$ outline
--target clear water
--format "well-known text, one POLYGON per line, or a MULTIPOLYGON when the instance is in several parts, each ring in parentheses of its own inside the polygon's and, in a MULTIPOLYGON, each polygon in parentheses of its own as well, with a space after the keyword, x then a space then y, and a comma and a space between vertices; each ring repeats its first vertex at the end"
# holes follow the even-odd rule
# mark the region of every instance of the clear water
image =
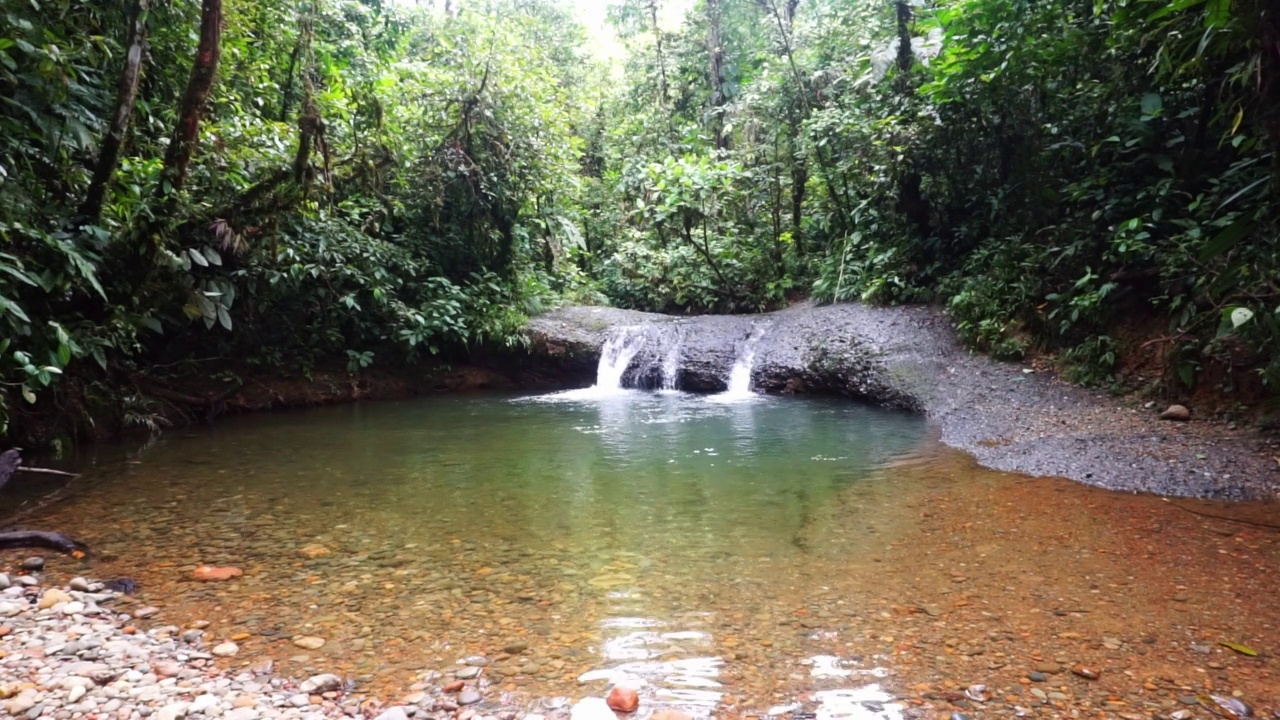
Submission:
POLYGON ((667 700, 688 706, 715 705, 723 662, 711 624, 723 608, 795 582, 787 568, 838 561, 877 536, 838 527, 833 510, 859 496, 869 505, 892 502, 884 483, 859 486, 877 467, 922 443, 927 425, 918 418, 837 401, 774 399, 728 405, 686 393, 590 390, 535 397, 469 396, 335 408, 237 419, 205 431, 171 434, 123 462, 106 454, 97 464, 99 480, 63 510, 117 519, 108 527, 59 519, 60 527, 82 533, 115 572, 139 578, 157 599, 176 587, 193 612, 210 613, 210 602, 230 613, 243 632, 263 635, 285 658, 297 655, 285 641, 294 634, 316 634, 331 641, 312 662, 356 657, 354 672, 378 673, 446 667, 463 654, 492 654, 518 640, 547 668, 527 678, 529 691, 570 692, 582 682, 640 680, 662 688, 667 700), (181 583, 195 563, 243 567, 242 588, 181 583), (316 544, 331 553, 313 560, 300 552, 316 544))
MULTIPOLYGON (((939 447, 922 419, 833 400, 761 398, 733 404, 681 393, 589 390, 539 397, 469 396, 341 407, 231 419, 209 429, 172 433, 144 448, 104 448, 83 463, 86 483, 74 496, 27 521, 79 537, 94 549, 88 564, 50 557, 50 578, 130 576, 143 585, 136 602, 162 608, 154 623, 210 622, 210 640, 237 638, 236 666, 273 658, 287 675, 338 671, 393 700, 419 678, 446 677, 466 655, 485 655, 486 698, 595 697, 594 708, 613 681, 643 685, 644 708, 675 705, 701 716, 762 715, 792 707, 825 718, 898 719, 913 692, 926 706, 975 682, 987 683, 1013 706, 1035 706, 1024 676, 1039 658, 1104 667, 1098 684, 1058 675, 1049 689, 1095 707, 1111 696, 1175 708, 1181 687, 1207 687, 1252 698, 1280 696, 1276 672, 1216 645, 1224 637, 1274 651, 1280 627, 1280 597, 1273 591, 1280 533, 1201 517, 1164 500, 982 470, 963 454, 939 447), (241 567, 245 576, 229 583, 194 584, 188 577, 198 563, 241 567), (299 634, 323 637, 323 648, 305 652, 290 641, 299 634), (1132 678, 1161 678, 1156 692, 1132 678), (1206 660, 1229 669, 1202 674, 1206 660)), ((1277 505, 1199 506, 1200 511, 1278 523, 1277 505)), ((0 553, 0 567, 21 558, 0 553)))

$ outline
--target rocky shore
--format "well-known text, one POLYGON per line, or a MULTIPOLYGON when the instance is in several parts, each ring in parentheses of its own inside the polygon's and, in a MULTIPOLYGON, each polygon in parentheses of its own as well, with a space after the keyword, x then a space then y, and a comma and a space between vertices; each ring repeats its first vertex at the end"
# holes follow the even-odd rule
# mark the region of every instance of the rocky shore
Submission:
MULTIPOLYGON (((31 720, 39 718, 115 720, 217 718, 224 720, 354 718, 384 720, 433 719, 541 720, 546 716, 505 704, 503 695, 488 696, 482 657, 462 662, 453 679, 433 673, 410 688, 400 704, 386 705, 357 693, 353 682, 330 672, 296 680, 275 675, 271 660, 240 670, 226 670, 225 663, 239 652, 235 639, 208 636, 199 620, 183 628, 171 625, 142 628, 157 609, 144 607, 127 611, 111 607, 121 597, 101 583, 76 578, 65 587, 42 587, 36 575, 0 576, 0 717, 31 720)), ((567 698, 539 701, 553 715, 569 716, 567 698)))
POLYGON ((1110 489, 1180 496, 1238 500, 1280 497, 1280 443, 1229 423, 1208 421, 1191 413, 1190 423, 1159 419, 1169 403, 1129 403, 1095 390, 1074 386, 1043 370, 996 361, 961 348, 946 316, 934 307, 874 307, 856 304, 821 306, 805 304, 765 315, 677 317, 598 307, 566 307, 532 319, 525 379, 551 378, 562 385, 590 386, 603 344, 615 327, 648 324, 671 327, 681 333, 679 388, 696 392, 722 391, 738 350, 751 334, 757 333, 753 386, 764 392, 837 394, 883 406, 924 413, 937 425, 942 442, 972 454, 983 466, 1039 476, 1058 476, 1110 489))

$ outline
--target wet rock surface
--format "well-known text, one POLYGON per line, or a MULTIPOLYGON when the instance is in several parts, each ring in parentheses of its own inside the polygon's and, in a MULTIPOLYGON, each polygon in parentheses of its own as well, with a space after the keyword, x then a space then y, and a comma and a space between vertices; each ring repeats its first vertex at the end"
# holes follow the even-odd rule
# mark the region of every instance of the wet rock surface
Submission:
POLYGON ((942 442, 972 454, 986 467, 1043 476, 1059 476, 1110 489, 1194 497, 1237 499, 1272 498, 1280 494, 1280 446, 1249 431, 1207 422, 1161 422, 1158 410, 1129 406, 1100 392, 1069 385, 1052 374, 989 359, 960 347, 947 320, 938 309, 925 307, 872 307, 854 304, 819 307, 805 304, 775 313, 752 316, 704 316, 684 318, 599 307, 567 307, 531 319, 529 359, 545 373, 584 387, 594 382, 596 362, 612 327, 657 323, 679 328, 683 338, 678 387, 695 392, 722 391, 738 349, 758 326, 767 328, 757 343, 753 382, 762 392, 838 394, 884 406, 924 413, 938 425, 942 442))

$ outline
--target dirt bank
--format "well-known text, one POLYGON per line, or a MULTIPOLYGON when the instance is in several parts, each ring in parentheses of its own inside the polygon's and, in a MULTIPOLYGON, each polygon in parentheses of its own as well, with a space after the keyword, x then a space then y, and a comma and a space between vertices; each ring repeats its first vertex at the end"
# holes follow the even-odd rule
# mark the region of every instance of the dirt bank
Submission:
POLYGON ((693 391, 722 390, 738 349, 759 325, 767 328, 757 343, 753 385, 766 392, 828 393, 925 413, 938 425, 943 443, 968 451, 987 467, 1044 476, 1060 476, 1110 489, 1224 499, 1280 498, 1280 449, 1275 438, 1197 418, 1186 424, 1158 420, 1159 410, 1067 384, 1054 375, 976 355, 960 347, 944 314, 932 307, 884 308, 852 304, 820 307, 805 304, 767 315, 681 318, 607 308, 575 307, 553 311, 531 320, 530 375, 559 375, 563 384, 590 385, 602 345, 613 327, 650 323, 672 324, 683 335, 678 386, 693 391))

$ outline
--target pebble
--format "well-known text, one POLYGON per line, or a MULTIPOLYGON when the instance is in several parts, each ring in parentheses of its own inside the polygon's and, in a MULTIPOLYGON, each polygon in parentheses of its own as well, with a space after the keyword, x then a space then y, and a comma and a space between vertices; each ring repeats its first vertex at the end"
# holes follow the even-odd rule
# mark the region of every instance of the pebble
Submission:
POLYGON ((313 676, 301 684, 299 688, 302 692, 310 694, 319 694, 338 690, 342 688, 343 682, 341 678, 334 674, 322 674, 313 676))
POLYGON ((615 687, 610 693, 606 700, 609 707, 617 712, 630 713, 636 711, 639 705, 639 699, 638 694, 634 689, 621 687, 615 687))
POLYGON ((22 570, 31 572, 40 571, 45 567, 45 561, 43 557, 37 556, 33 556, 27 558, 22 561, 20 566, 22 570))
POLYGON ((1185 422, 1191 420, 1191 414, 1188 408, 1179 404, 1175 404, 1169 406, 1165 411, 1160 414, 1159 419, 1169 421, 1185 422))
POLYGON ((454 672, 455 678, 463 680, 476 678, 481 674, 482 668, 475 666, 466 666, 454 672))
POLYGON ((465 690, 458 695, 457 699, 457 703, 462 706, 472 705, 478 703, 483 699, 480 693, 474 690, 465 690))
POLYGON ((1100 671, 1084 665, 1077 665, 1072 668, 1072 673, 1078 676, 1091 680, 1097 680, 1100 676, 1100 671))
POLYGON ((293 639, 293 644, 298 647, 309 650, 316 650, 324 646, 326 642, 323 638, 312 636, 300 636, 293 639))
POLYGON ((228 657, 236 655, 239 651, 239 647, 236 643, 228 641, 217 645, 211 651, 213 655, 220 657, 228 657))

